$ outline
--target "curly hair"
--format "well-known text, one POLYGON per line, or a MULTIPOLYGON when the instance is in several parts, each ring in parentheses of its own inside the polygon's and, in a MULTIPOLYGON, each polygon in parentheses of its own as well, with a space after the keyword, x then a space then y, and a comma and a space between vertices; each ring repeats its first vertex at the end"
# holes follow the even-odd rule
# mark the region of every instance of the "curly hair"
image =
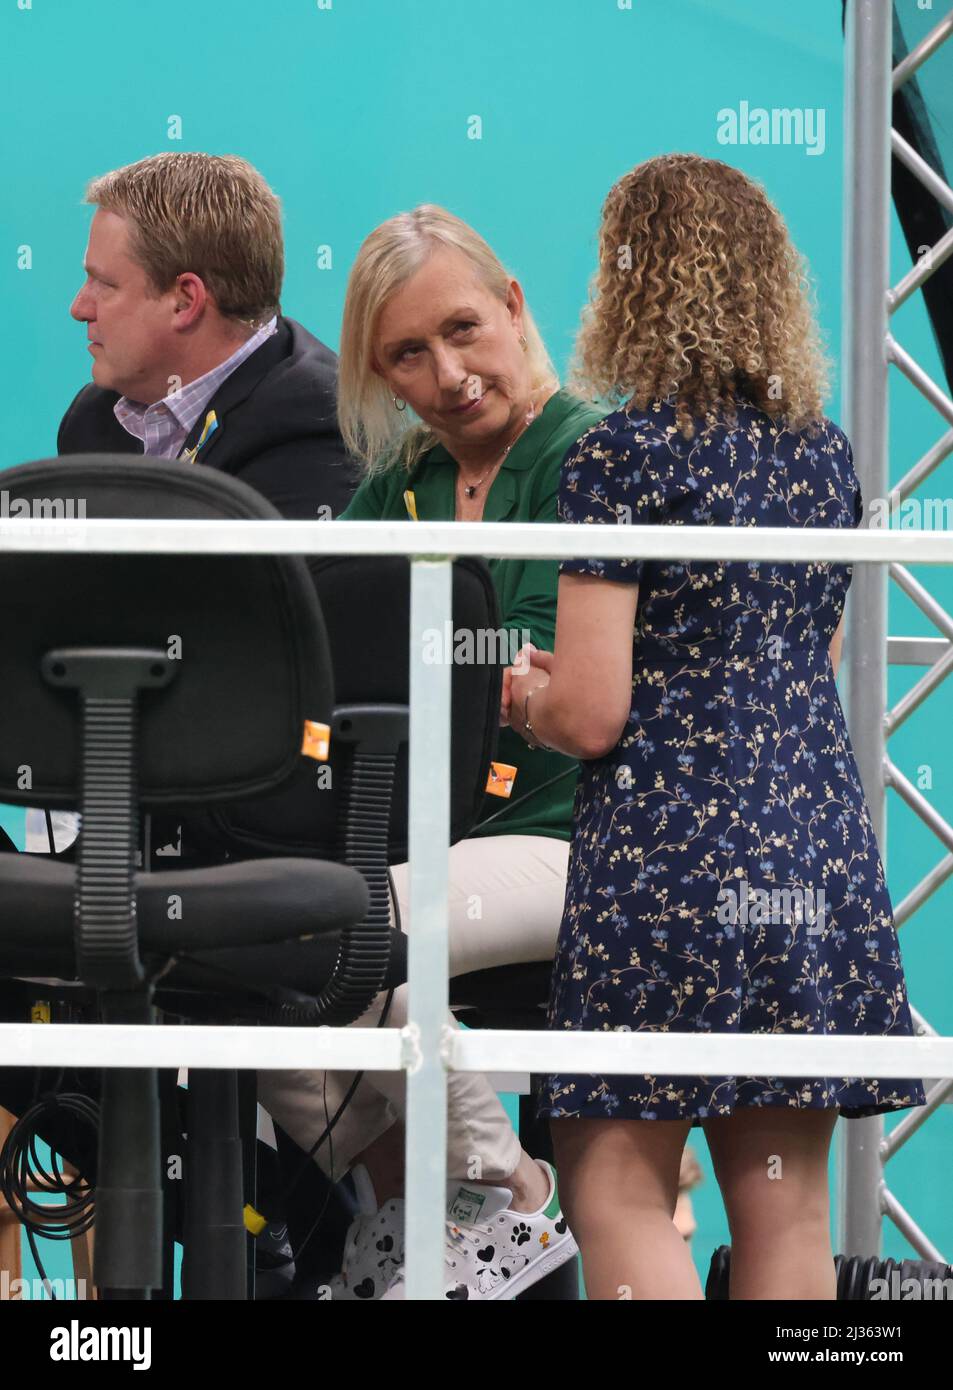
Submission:
POLYGON ((690 154, 667 154, 639 164, 612 187, 604 203, 599 238, 599 262, 577 340, 569 384, 582 393, 616 402, 626 398, 642 410, 655 400, 674 400, 678 428, 687 439, 695 435, 694 421, 713 414, 734 422, 737 399, 745 399, 788 428, 811 430, 822 417, 828 367, 816 326, 806 265, 791 242, 782 217, 759 185, 728 164, 690 154))

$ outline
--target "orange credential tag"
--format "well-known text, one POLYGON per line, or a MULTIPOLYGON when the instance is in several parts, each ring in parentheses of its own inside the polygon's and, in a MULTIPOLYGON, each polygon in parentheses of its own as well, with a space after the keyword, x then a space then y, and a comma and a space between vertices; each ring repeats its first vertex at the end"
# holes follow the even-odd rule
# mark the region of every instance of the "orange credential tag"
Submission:
POLYGON ((515 766, 493 761, 491 762, 487 784, 485 789, 486 793, 506 798, 510 797, 518 769, 515 766))
POLYGON ((329 754, 330 727, 326 724, 306 719, 304 727, 304 735, 301 750, 301 755, 323 762, 328 760, 329 754))

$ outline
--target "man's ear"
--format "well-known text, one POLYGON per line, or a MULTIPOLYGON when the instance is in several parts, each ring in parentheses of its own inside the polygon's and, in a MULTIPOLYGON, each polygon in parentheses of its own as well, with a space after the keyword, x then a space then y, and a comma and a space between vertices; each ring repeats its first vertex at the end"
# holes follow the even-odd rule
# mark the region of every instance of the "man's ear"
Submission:
POLYGON ((175 328, 182 329, 190 327, 198 321, 207 307, 214 308, 214 302, 200 277, 191 272, 186 272, 178 277, 174 290, 175 328))

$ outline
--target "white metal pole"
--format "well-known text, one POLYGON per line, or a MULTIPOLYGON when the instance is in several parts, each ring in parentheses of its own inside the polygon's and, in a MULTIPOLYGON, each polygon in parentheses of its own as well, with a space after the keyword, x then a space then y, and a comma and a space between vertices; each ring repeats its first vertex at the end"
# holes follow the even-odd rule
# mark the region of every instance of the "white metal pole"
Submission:
POLYGON ((452 619, 452 563, 446 559, 417 558, 412 563, 411 593, 409 831, 410 916, 408 950, 409 1002, 405 1040, 410 1062, 407 1077, 405 1221, 406 1295, 410 1300, 444 1298, 447 1089, 447 1075, 444 1048, 448 1014, 448 920, 450 805, 450 728, 452 649, 438 661, 424 661, 425 653, 434 654, 434 644, 425 640, 428 632, 444 635, 446 622, 452 619))
MULTIPOLYGON (((847 11, 845 108, 846 149, 844 241, 843 364, 843 421, 853 446, 856 467, 867 507, 876 498, 886 498, 888 488, 887 337, 889 261, 892 4, 887 0, 849 0, 847 11)), ((850 626, 847 648, 850 735, 879 847, 885 855, 884 713, 886 706, 887 611, 887 571, 881 563, 855 568, 850 599, 850 626)), ((838 1250, 848 1256, 880 1254, 883 1118, 841 1121, 838 1126, 838 1250)))

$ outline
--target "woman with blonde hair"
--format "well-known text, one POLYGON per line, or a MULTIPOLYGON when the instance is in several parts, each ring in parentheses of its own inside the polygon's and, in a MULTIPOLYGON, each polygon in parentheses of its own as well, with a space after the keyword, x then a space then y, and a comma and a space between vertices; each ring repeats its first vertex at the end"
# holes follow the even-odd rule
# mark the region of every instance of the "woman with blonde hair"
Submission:
MULTIPOLYGON (((835 683, 850 567, 831 563, 648 561, 633 559, 562 562, 554 652, 534 652, 532 669, 509 680, 511 724, 532 744, 579 752, 585 760, 576 795, 567 892, 553 979, 549 1026, 574 1030, 906 1036, 912 1031, 901 959, 881 862, 835 683)), ((823 413, 824 367, 800 262, 779 213, 757 185, 731 166, 693 155, 671 154, 638 165, 610 190, 603 209, 598 272, 578 342, 576 382, 619 406, 592 427, 563 462, 560 519, 580 523, 854 528, 863 515, 848 439, 823 413)), ((835 1298, 827 1177, 829 1143, 835 1121, 925 1104, 922 1082, 831 1077, 551 1075, 544 1082, 539 1113, 550 1117, 566 1213, 581 1250, 589 1297, 698 1299, 703 1295, 688 1248, 673 1229, 680 1158, 691 1127, 703 1127, 732 1232, 731 1298, 835 1298)))
MULTIPOLYGON (((341 520, 555 521, 560 467, 565 453, 602 413, 561 388, 519 284, 476 231, 441 207, 424 205, 383 222, 362 244, 349 277, 339 349, 338 417, 346 444, 367 472, 341 520)), ((501 729, 498 757, 518 768, 512 803, 488 796, 483 825, 450 849, 450 975, 553 957, 565 891, 576 752, 532 753, 509 728, 501 729), (477 899, 482 911, 476 921, 468 908, 477 899)), ((483 1075, 452 1072, 448 1079, 448 1175, 447 1295, 451 1298, 512 1298, 577 1252, 560 1210, 553 1168, 526 1155, 496 1095, 483 1075)), ((347 1241, 344 1269, 332 1283, 333 1298, 402 1298, 403 1216, 403 1074, 367 1072, 333 1133, 334 1178, 352 1170, 362 1209, 347 1241)), ((557 574, 555 561, 490 560, 503 628, 541 647, 553 644, 557 574)), ((287 1132, 307 1151, 349 1090, 350 1073, 287 1072, 264 1077, 262 1099, 287 1132)), ((409 921, 407 864, 392 869, 402 925, 409 921)), ((395 993, 386 1025, 400 1028, 406 1021, 406 986, 395 993)), ((357 1025, 376 1026, 384 996, 380 996, 357 1025)))

